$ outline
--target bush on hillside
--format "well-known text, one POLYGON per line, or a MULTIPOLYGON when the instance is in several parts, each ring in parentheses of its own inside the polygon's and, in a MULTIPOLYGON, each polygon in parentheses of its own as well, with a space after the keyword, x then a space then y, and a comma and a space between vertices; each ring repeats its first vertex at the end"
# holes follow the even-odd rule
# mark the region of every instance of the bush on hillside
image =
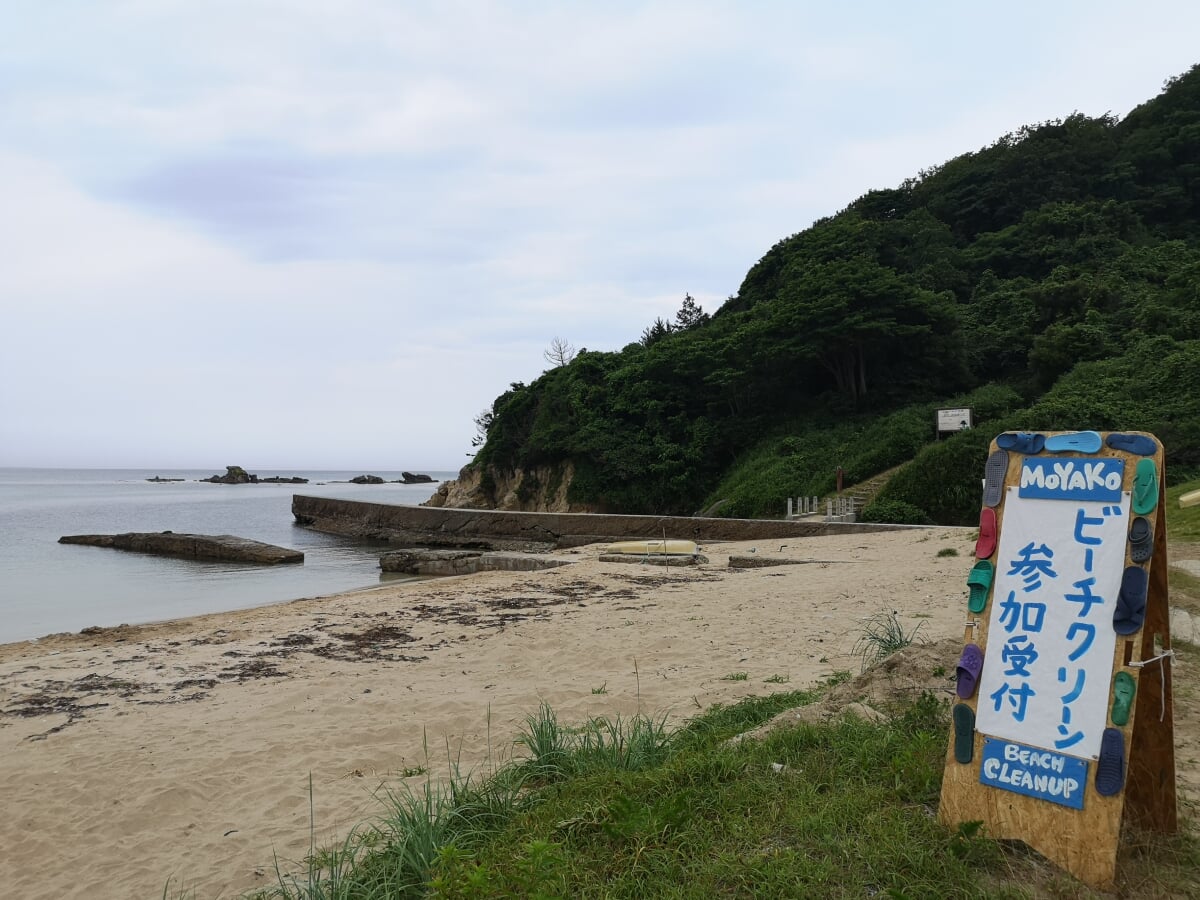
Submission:
POLYGON ((994 433, 992 429, 978 428, 958 433, 952 437, 923 449, 913 461, 896 473, 880 491, 875 502, 879 504, 901 504, 924 511, 932 521, 940 524, 971 525, 978 521, 982 489, 981 482, 987 456, 987 450, 994 433))
POLYGON ((858 516, 859 520, 864 522, 897 524, 920 525, 932 524, 928 514, 923 510, 904 501, 898 500, 882 500, 876 499, 866 506, 858 516))

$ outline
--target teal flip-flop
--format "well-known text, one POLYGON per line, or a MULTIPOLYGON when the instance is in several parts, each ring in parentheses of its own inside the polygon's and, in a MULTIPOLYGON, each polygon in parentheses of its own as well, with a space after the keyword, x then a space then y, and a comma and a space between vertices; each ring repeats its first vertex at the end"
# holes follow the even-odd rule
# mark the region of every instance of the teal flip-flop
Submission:
POLYGON ((973 567, 967 579, 969 590, 968 608, 973 613, 981 613, 986 606, 988 593, 992 583, 995 570, 993 564, 987 560, 979 560, 973 567))
POLYGON ((1159 491, 1159 485, 1157 472, 1154 460, 1149 458, 1143 458, 1138 461, 1135 471, 1132 493, 1132 510, 1137 515, 1146 515, 1155 509, 1158 501, 1159 491))

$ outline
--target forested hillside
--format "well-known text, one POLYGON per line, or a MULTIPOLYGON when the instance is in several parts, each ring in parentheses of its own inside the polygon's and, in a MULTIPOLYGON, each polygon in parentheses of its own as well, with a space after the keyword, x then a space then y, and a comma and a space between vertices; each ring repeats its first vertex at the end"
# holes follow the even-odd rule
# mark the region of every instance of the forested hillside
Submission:
POLYGON ((963 523, 977 516, 979 475, 988 440, 1005 427, 1155 430, 1166 444, 1169 477, 1200 469, 1200 69, 1198 65, 1121 120, 1073 115, 1006 135, 990 146, 921 172, 896 188, 869 192, 839 213, 779 242, 752 267, 736 293, 709 317, 687 298, 674 322, 657 321, 621 352, 584 352, 528 385, 514 383, 481 421, 487 436, 472 466, 482 473, 573 465, 570 501, 599 510, 688 514, 725 499, 720 515, 781 515, 787 495, 827 493, 840 464, 850 483, 911 460, 879 497, 879 507, 898 517, 963 523), (933 445, 933 409, 943 404, 974 406, 978 428, 933 445))

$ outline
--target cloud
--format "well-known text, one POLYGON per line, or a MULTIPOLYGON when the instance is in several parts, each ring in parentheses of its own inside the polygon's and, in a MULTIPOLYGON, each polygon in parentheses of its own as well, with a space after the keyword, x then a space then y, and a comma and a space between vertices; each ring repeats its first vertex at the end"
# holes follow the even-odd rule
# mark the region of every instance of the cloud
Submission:
POLYGON ((0 464, 210 464, 237 460, 322 465, 457 467, 468 448, 473 416, 513 381, 530 381, 544 368, 541 352, 555 335, 594 350, 620 349, 657 316, 672 317, 686 290, 711 312, 771 245, 874 188, 886 187, 1025 124, 1075 111, 1122 113, 1192 64, 1200 11, 1187 3, 1149 2, 1133 24, 1120 3, 1009 4, 1001 15, 986 7, 699 2, 534 3, 514 2, 180 2, 119 0, 99 5, 26 4, 8 17, 0 43, 0 242, 7 262, 0 269, 0 464))

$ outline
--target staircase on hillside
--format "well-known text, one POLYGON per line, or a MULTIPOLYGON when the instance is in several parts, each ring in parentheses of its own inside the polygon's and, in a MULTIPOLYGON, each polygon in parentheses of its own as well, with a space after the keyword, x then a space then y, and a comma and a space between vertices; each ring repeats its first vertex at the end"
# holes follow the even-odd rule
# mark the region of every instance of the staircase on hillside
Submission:
POLYGON ((858 513, 869 504, 888 481, 904 464, 880 473, 865 481, 823 498, 796 498, 794 506, 793 498, 789 498, 787 517, 793 519, 823 516, 826 520, 847 521, 855 521, 858 513))
POLYGON ((870 503, 882 488, 905 463, 880 473, 865 481, 845 489, 840 496, 853 498, 857 509, 861 509, 870 503))

